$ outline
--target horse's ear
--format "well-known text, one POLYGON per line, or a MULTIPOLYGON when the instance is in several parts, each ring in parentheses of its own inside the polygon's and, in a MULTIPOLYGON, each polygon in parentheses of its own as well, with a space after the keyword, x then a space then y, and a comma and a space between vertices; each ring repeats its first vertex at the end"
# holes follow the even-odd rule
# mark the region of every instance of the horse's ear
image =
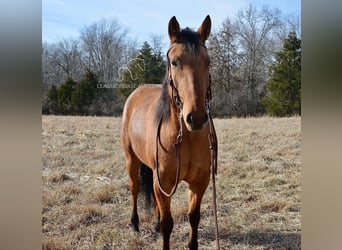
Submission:
POLYGON ((171 44, 177 41, 177 38, 180 32, 180 27, 178 22, 175 16, 174 16, 170 19, 168 27, 168 32, 171 44))
POLYGON ((210 34, 211 28, 211 20, 209 15, 207 15, 205 19, 201 25, 198 29, 197 31, 199 35, 200 40, 204 43, 208 38, 210 34))

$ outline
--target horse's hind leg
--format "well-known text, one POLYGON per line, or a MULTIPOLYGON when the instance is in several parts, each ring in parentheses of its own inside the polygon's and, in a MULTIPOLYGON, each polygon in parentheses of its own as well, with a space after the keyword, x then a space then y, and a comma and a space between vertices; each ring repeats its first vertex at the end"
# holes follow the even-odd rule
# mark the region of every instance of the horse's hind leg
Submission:
POLYGON ((139 189, 139 167, 141 163, 140 162, 137 158, 136 156, 126 154, 126 166, 128 174, 130 179, 130 183, 129 185, 132 196, 132 206, 133 208, 131 217, 131 221, 133 228, 134 231, 139 232, 139 219, 137 209, 137 200, 139 189))

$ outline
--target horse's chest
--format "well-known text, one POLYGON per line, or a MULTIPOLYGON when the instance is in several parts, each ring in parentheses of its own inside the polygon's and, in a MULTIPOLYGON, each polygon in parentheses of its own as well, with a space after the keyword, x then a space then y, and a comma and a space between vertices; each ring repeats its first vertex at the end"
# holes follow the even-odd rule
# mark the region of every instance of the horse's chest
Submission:
POLYGON ((210 156, 209 143, 207 137, 201 136, 202 137, 194 138, 196 139, 190 138, 187 140, 185 140, 183 154, 184 160, 191 166, 208 165, 210 162, 210 156))

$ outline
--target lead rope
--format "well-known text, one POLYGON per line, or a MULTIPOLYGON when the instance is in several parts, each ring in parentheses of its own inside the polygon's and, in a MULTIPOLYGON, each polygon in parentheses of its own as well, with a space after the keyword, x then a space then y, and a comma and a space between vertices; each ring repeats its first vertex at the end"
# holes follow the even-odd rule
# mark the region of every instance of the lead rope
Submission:
POLYGON ((215 176, 217 173, 217 141, 216 134, 212 119, 209 113, 208 112, 209 120, 209 131, 210 131, 208 136, 209 142, 209 146, 211 153, 211 172, 212 176, 213 194, 214 217, 215 223, 215 227, 216 245, 218 250, 220 249, 219 236, 218 222, 217 215, 216 193, 216 187, 215 176))
POLYGON ((220 249, 219 236, 219 232, 217 214, 216 193, 216 186, 215 177, 217 174, 217 149, 218 151, 217 142, 217 137, 215 129, 212 118, 210 112, 210 102, 212 98, 211 87, 211 75, 209 75, 209 85, 207 93, 206 104, 206 111, 208 116, 209 128, 209 133, 208 138, 209 142, 209 146, 211 154, 211 172, 212 176, 213 194, 213 201, 214 213, 215 227, 216 247, 218 250, 220 249))

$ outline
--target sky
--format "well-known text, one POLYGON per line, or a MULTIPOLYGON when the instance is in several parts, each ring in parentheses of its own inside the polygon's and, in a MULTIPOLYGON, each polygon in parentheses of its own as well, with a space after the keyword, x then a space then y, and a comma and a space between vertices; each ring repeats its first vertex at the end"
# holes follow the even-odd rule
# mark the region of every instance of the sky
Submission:
POLYGON ((167 37, 167 26, 169 21, 172 16, 176 16, 180 24, 181 28, 188 27, 197 29, 208 14, 211 16, 212 24, 212 29, 218 28, 227 17, 234 17, 238 11, 246 7, 251 3, 260 9, 264 5, 278 8, 286 15, 300 15, 301 11, 301 0, 197 0, 193 1, 179 0, 166 1, 162 0, 125 0, 123 1, 115 0, 42 0, 42 41, 51 43, 66 39, 78 39, 81 29, 86 25, 90 25, 104 18, 109 19, 113 18, 117 19, 122 26, 128 30, 128 36, 133 39, 137 39, 139 43, 150 40, 151 34, 157 34, 167 37))

